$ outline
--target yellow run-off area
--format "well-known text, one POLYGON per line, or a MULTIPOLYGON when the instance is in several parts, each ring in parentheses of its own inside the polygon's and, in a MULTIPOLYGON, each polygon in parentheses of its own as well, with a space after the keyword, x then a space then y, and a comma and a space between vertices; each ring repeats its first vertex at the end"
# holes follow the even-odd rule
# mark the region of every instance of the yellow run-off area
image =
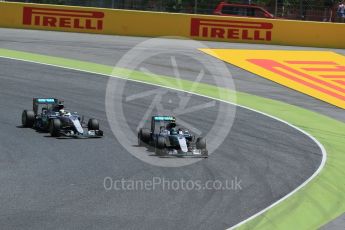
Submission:
POLYGON ((204 52, 215 57, 253 73, 290 88, 342 108, 345 108, 345 56, 336 53, 324 51, 292 51, 270 50, 240 50, 218 49, 200 49, 204 52))

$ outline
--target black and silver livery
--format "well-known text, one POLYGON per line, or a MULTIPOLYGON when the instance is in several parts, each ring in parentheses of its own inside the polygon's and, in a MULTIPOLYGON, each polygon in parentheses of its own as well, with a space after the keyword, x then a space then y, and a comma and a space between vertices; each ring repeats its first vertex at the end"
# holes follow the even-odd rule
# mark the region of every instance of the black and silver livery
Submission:
POLYGON ((176 126, 176 118, 172 116, 153 116, 151 120, 151 129, 141 128, 138 133, 138 142, 139 146, 146 144, 154 147, 156 155, 163 157, 187 157, 208 158, 208 151, 206 147, 206 142, 205 138, 199 137, 197 138, 193 135, 186 129, 176 126))
POLYGON ((76 111, 72 113, 64 109, 64 102, 55 98, 33 98, 33 110, 24 110, 22 114, 22 126, 27 127, 33 128, 37 130, 44 131, 48 131, 52 137, 56 137, 85 138, 95 138, 103 136, 103 132, 99 128, 99 124, 98 120, 94 119, 90 119, 86 125, 84 122, 84 118, 80 116, 76 111))

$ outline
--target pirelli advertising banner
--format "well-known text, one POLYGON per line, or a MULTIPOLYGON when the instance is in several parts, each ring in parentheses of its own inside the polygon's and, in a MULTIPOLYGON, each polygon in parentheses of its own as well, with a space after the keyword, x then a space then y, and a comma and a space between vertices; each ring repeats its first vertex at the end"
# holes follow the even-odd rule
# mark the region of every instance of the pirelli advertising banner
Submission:
POLYGON ((271 44, 324 47, 345 48, 345 24, 335 23, 311 22, 269 19, 246 18, 181 14, 168 14, 164 13, 108 9, 62 6, 0 2, 0 27, 51 30, 107 34, 135 36, 146 36, 150 37, 163 36, 176 36, 187 37, 192 39, 203 40, 271 44))

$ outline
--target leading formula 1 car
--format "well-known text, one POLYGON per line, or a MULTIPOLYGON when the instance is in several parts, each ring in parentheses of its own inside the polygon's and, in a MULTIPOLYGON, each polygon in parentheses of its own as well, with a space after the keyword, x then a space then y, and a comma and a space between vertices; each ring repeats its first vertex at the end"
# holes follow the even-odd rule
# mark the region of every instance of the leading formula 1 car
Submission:
POLYGON ((48 131, 52 137, 56 137, 65 136, 63 137, 80 138, 95 138, 103 136, 103 131, 99 130, 99 124, 98 120, 94 119, 89 119, 87 126, 86 125, 81 117, 76 112, 72 113, 64 109, 63 101, 53 98, 33 98, 33 110, 24 110, 22 114, 22 123, 23 127, 28 127, 33 128, 37 130, 44 131, 48 131), (89 130, 84 130, 87 128, 89 130))
POLYGON ((172 116, 153 116, 151 120, 151 130, 149 129, 141 128, 138 133, 138 145, 141 146, 147 144, 154 147, 156 155, 163 157, 185 157, 208 158, 208 151, 206 147, 206 142, 205 138, 199 137, 197 138, 188 131, 188 130, 181 127, 177 127, 176 122, 176 118, 172 116))

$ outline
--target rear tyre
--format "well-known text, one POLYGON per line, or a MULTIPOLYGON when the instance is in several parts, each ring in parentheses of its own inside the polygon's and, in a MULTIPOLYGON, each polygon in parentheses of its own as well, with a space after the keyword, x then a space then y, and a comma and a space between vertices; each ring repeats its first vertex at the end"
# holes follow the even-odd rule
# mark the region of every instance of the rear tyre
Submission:
POLYGON ((138 141, 139 143, 137 144, 142 145, 144 143, 148 144, 150 141, 151 137, 151 133, 149 129, 140 129, 138 135, 138 141))
POLYGON ((61 128, 61 121, 58 119, 52 119, 50 122, 49 129, 50 135, 53 137, 57 137, 61 136, 60 130, 61 128))
POLYGON ((138 137, 137 138, 138 142, 138 146, 143 146, 144 142, 143 144, 141 133, 141 129, 138 133, 138 137))
POLYGON ((34 124, 35 119, 35 115, 33 111, 24 110, 22 114, 22 123, 23 127, 32 128, 34 124))
POLYGON ((88 122, 88 130, 99 130, 99 123, 97 119, 90 119, 88 122))

